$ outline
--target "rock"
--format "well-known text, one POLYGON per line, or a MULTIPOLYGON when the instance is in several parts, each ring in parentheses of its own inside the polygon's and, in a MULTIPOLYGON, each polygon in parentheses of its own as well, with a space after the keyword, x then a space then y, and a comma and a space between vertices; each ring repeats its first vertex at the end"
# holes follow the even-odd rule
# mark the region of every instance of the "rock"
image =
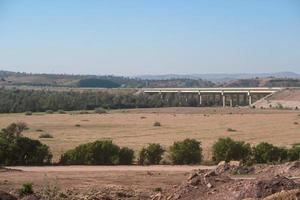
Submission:
POLYGON ((293 162, 287 163, 284 171, 287 172, 295 170, 300 169, 300 161, 297 161, 293 162))
POLYGON ((195 173, 193 173, 188 177, 188 181, 189 181, 198 176, 198 174, 194 172, 195 173))
POLYGON ((209 182, 206 186, 209 188, 212 188, 212 184, 210 183, 209 182))
POLYGON ((189 183, 189 184, 193 186, 196 186, 200 184, 202 179, 202 177, 198 176, 195 177, 187 182, 189 183))
POLYGON ((3 191, 0 191, 0 200, 17 200, 17 198, 10 194, 3 191))
POLYGON ((216 174, 215 170, 212 170, 204 174, 204 177, 207 177, 216 176, 216 174))
POLYGON ((241 162, 239 161, 230 161, 229 164, 230 167, 240 167, 241 166, 241 162))
POLYGON ((222 166, 226 165, 226 162, 224 161, 220 161, 217 166, 218 168, 218 166, 222 166))
POLYGON ((224 161, 221 161, 217 166, 215 170, 216 175, 217 174, 221 174, 229 170, 230 168, 229 164, 224 161))
POLYGON ((158 193, 153 197, 152 196, 151 200, 161 200, 162 198, 162 194, 160 192, 158 193))

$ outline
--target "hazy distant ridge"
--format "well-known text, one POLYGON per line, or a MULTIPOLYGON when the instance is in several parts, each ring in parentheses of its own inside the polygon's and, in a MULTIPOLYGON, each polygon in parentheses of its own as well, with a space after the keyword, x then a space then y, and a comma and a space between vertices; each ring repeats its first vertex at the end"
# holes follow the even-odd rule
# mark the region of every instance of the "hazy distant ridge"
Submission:
POLYGON ((187 74, 183 75, 175 74, 155 75, 144 75, 136 76, 136 78, 152 80, 176 79, 200 79, 214 81, 218 82, 232 80, 245 79, 249 79, 259 77, 265 77, 286 78, 300 78, 300 74, 299 74, 292 72, 279 72, 277 73, 243 73, 231 74, 219 73, 213 74, 215 73, 205 74, 187 74))

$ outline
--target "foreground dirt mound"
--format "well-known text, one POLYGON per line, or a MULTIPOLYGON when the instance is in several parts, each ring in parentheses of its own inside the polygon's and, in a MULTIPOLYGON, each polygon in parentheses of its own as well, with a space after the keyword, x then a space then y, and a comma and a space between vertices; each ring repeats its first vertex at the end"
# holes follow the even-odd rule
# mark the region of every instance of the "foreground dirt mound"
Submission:
POLYGON ((0 191, 0 200, 17 200, 17 198, 10 194, 3 191, 0 191))
POLYGON ((121 187, 117 186, 109 186, 98 190, 92 190, 86 193, 87 194, 82 194, 76 195, 71 198, 73 200, 107 200, 126 199, 145 199, 148 197, 143 197, 142 194, 135 190, 121 187))
POLYGON ((246 179, 234 179, 230 177, 230 173, 235 172, 243 168, 238 165, 231 165, 222 163, 214 170, 200 170, 194 173, 183 183, 179 186, 175 186, 170 190, 163 193, 159 193, 153 196, 151 200, 164 200, 162 199, 171 200, 188 200, 192 199, 199 200, 238 200, 250 198, 259 199, 266 197, 275 193, 280 192, 284 190, 291 190, 297 188, 297 184, 293 181, 283 176, 279 176, 266 178, 246 179))
POLYGON ((300 191, 299 189, 295 189, 295 190, 286 191, 282 191, 269 196, 263 199, 264 200, 296 200, 300 199, 300 191))

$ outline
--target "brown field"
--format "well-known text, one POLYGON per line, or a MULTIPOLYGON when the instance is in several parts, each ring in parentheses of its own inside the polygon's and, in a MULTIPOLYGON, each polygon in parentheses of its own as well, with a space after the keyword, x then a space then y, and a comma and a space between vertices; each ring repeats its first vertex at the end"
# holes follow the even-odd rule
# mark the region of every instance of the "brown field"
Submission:
MULTIPOLYGON (((51 134, 54 138, 40 140, 50 146, 55 161, 59 160, 59 155, 69 149, 83 143, 105 138, 109 138, 121 146, 129 146, 137 151, 149 142, 159 142, 166 148, 176 141, 188 138, 194 138, 200 140, 204 149, 205 159, 209 159, 211 145, 220 137, 228 136, 235 139, 244 140, 253 144, 263 141, 285 146, 300 142, 300 125, 293 122, 300 122, 300 112, 288 110, 272 110, 237 108, 162 108, 158 109, 146 109, 118 110, 112 111, 107 114, 79 114, 75 112, 64 114, 54 114, 36 113, 31 116, 26 116, 22 114, 0 114, 0 127, 4 127, 13 122, 26 122, 30 129, 24 132, 24 135, 37 139, 41 133, 38 129, 51 134), (152 126, 155 121, 161 122, 160 128, 152 126), (234 133, 226 130, 229 128, 236 129, 234 133), (81 124, 77 128, 75 124, 81 124)), ((137 199, 149 199, 149 195, 156 194, 155 189, 159 188, 165 191, 185 181, 192 169, 202 168, 198 166, 81 166, 55 166, 53 167, 16 167, 12 170, 0 169, 0 190, 11 192, 15 194, 24 183, 33 183, 35 191, 43 191, 47 186, 56 187, 61 191, 73 191, 82 194, 91 191, 119 191, 123 189, 127 191, 134 191, 142 195, 137 199)))
POLYGON ((4 127, 13 122, 26 122, 30 129, 24 132, 24 135, 37 139, 42 132, 36 131, 39 129, 51 134, 55 138, 45 139, 39 139, 44 143, 49 145, 54 155, 54 160, 57 161, 62 153, 80 144, 93 141, 99 139, 111 139, 120 146, 129 146, 137 151, 148 143, 156 142, 161 144, 166 148, 171 145, 175 141, 182 140, 186 138, 194 138, 200 140, 204 149, 205 159, 210 157, 210 148, 215 140, 221 137, 230 137, 240 140, 244 140, 253 144, 263 141, 269 142, 278 145, 286 146, 300 142, 300 125, 294 124, 294 122, 300 123, 300 119, 299 112, 286 110, 268 110, 237 108, 162 108, 158 109, 145 109, 119 110, 113 111, 108 114, 48 114, 40 113, 29 116, 22 114, 0 114, 0 127, 4 127), (153 124, 156 120, 161 123, 161 127, 154 127, 153 124), (228 128, 236 129, 236 132, 227 131, 228 128), (80 127, 76 127, 75 124, 80 124, 80 127))

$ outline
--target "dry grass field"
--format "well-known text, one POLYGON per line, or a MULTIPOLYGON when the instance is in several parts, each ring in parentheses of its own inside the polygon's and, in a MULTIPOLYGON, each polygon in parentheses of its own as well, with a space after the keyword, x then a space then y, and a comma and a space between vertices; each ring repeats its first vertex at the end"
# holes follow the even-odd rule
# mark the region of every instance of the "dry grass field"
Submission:
POLYGON ((24 132, 24 135, 33 138, 38 139, 40 134, 44 132, 52 134, 53 138, 43 139, 39 139, 44 143, 49 145, 54 155, 54 160, 57 161, 62 153, 80 144, 93 141, 99 139, 112 139, 117 145, 131 147, 137 151, 145 145, 149 143, 156 142, 161 144, 166 148, 171 145, 175 141, 182 140, 186 138, 194 138, 200 140, 204 149, 205 159, 210 158, 210 148, 215 140, 221 137, 230 137, 240 140, 244 140, 253 144, 263 141, 269 142, 278 145, 286 146, 300 142, 300 119, 299 112, 284 110, 269 110, 236 108, 161 108, 157 109, 144 109, 118 110, 112 111, 107 114, 78 114, 74 113, 62 114, 50 114, 40 113, 29 116, 22 114, 0 114, 0 127, 4 127, 13 122, 17 122, 21 121, 27 123, 30 129, 24 132), (152 125, 157 121, 161 123, 160 128, 152 125), (228 127, 237 131, 227 131, 228 127))

